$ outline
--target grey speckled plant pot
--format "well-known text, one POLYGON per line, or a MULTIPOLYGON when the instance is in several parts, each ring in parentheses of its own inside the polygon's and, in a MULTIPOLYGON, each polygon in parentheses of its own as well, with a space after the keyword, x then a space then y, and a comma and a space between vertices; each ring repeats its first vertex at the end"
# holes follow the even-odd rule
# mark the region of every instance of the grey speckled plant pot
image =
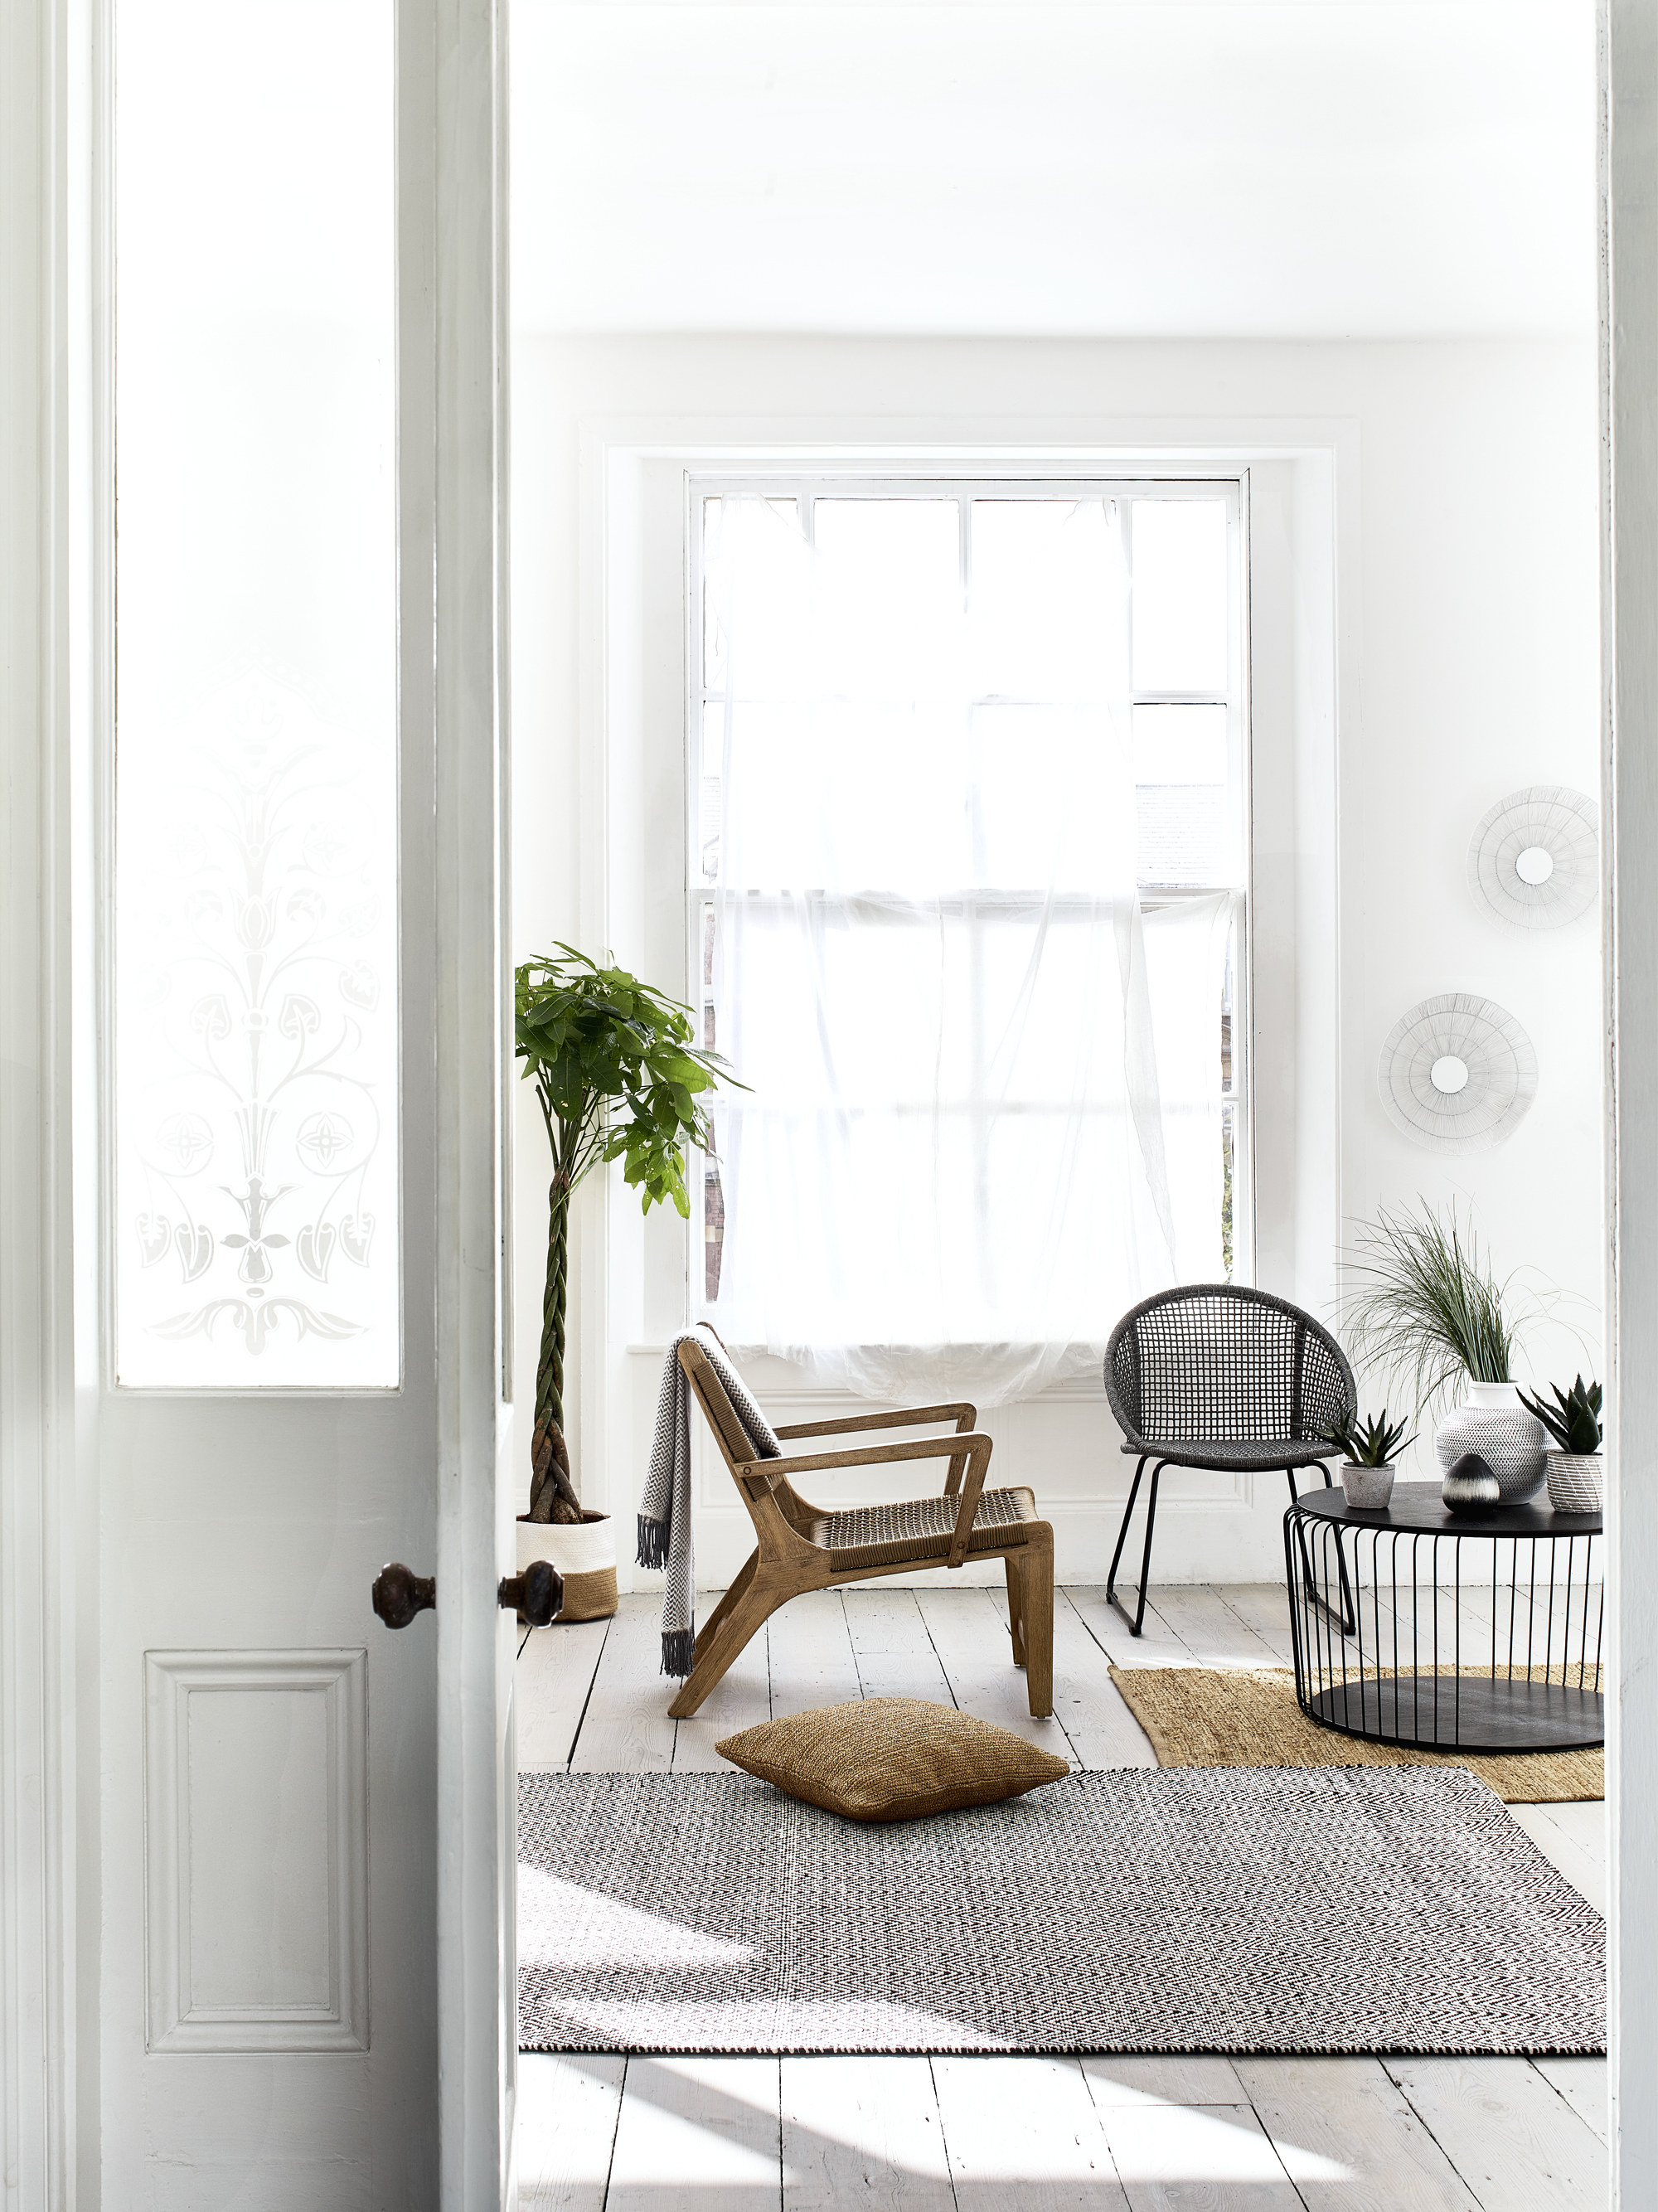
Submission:
POLYGON ((1376 1467, 1362 1467, 1349 1462, 1342 1468, 1342 1485, 1347 1504, 1351 1508, 1368 1510, 1385 1510, 1389 1504, 1396 1471, 1393 1462, 1376 1467))
POLYGON ((1503 1504, 1527 1501, 1541 1488, 1546 1474, 1546 1432, 1540 1421, 1523 1409, 1516 1384, 1469 1382, 1467 1401, 1447 1417, 1435 1433, 1435 1449, 1442 1474, 1448 1474, 1459 1459, 1472 1452, 1485 1462, 1496 1477, 1503 1504))

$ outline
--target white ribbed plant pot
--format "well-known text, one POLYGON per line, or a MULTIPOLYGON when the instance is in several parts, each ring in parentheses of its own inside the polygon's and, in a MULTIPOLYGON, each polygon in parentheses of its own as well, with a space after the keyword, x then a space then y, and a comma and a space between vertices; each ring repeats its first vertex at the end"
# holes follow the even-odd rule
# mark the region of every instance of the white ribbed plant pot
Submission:
POLYGON ((613 1519, 608 1516, 585 1511, 580 1524, 542 1523, 520 1516, 516 1522, 519 1571, 537 1560, 546 1560, 557 1570, 564 1583, 564 1600, 557 1621, 563 1624, 609 1617, 616 1613, 619 1603, 613 1519))
POLYGON ((1532 1498, 1545 1480, 1547 1433, 1540 1422, 1523 1408, 1517 1384, 1469 1382, 1466 1401, 1441 1424, 1435 1436, 1435 1449, 1442 1474, 1448 1474, 1459 1459, 1472 1452, 1484 1460, 1497 1480, 1501 1501, 1509 1504, 1532 1498))
POLYGON ((1554 1510, 1572 1513, 1600 1513, 1603 1504, 1603 1460, 1600 1454, 1575 1454, 1552 1450, 1547 1455, 1547 1483, 1549 1501, 1554 1510))
POLYGON ((1377 1467, 1362 1467, 1349 1463, 1343 1465, 1342 1485, 1347 1505, 1357 1510, 1380 1510, 1388 1508, 1396 1471, 1392 1462, 1377 1467))

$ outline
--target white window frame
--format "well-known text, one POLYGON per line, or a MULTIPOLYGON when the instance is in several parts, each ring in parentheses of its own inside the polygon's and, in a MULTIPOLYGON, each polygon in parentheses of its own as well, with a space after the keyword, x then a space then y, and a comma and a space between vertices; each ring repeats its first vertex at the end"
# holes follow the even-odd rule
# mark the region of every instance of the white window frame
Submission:
MULTIPOLYGON (((793 499, 810 535, 810 502, 819 497, 952 499, 960 503, 987 498, 1117 498, 1128 502, 1127 534, 1132 575, 1133 501, 1138 499, 1224 501, 1227 511, 1228 590, 1227 679, 1224 692, 1131 688, 1131 705, 1224 705, 1227 711, 1229 815, 1236 841, 1241 882, 1234 886, 1230 1089, 1224 1099, 1233 1115, 1232 1282, 1253 1285, 1256 1273, 1252 1026, 1254 859, 1249 656, 1248 472, 1154 473, 973 474, 918 464, 872 472, 822 466, 683 472, 685 602, 683 748, 684 830, 682 852, 685 902, 685 998, 696 1011, 699 1039, 703 1035, 705 933, 715 893, 701 872, 701 737, 708 705, 718 696, 704 683, 704 584, 701 510, 707 499, 746 495, 793 499)), ((706 1155, 695 1150, 689 1163, 691 1187, 697 1194, 688 1286, 693 1318, 711 1314, 706 1294, 706 1155)), ((1213 896, 1218 886, 1139 886, 1143 911, 1213 896)))

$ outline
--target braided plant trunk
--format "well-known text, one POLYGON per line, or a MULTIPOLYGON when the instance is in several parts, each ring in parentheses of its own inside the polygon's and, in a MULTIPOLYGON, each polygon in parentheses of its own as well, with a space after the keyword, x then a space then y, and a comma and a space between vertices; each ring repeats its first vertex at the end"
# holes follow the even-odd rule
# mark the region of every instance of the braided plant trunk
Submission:
POLYGON ((531 1519, 569 1522, 580 1520, 581 1509, 572 1483, 562 1405, 568 1272, 568 1214, 571 1193, 568 1169, 561 1158, 550 1189, 550 1240, 537 1383, 532 1452, 531 1519))

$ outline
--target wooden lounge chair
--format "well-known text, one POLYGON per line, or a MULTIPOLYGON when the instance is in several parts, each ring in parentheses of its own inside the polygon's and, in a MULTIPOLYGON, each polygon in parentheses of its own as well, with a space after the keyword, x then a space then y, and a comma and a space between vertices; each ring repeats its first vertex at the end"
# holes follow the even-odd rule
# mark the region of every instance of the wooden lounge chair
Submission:
POLYGON ((774 1458, 758 1455, 713 1364, 694 1341, 686 1340, 677 1355, 755 1526, 757 1547, 695 1638, 694 1668, 668 1710, 676 1718, 693 1716, 769 1614, 798 1594, 918 1569, 960 1567, 967 1559, 1003 1558, 1008 1589, 1014 1663, 1026 1667, 1030 1713, 1041 1718, 1052 1712, 1053 1534, 1028 1488, 983 1489, 993 1440, 975 1430, 976 1408, 967 1403, 942 1404, 778 1428, 779 1440, 837 1436, 954 1420, 955 1435, 890 1443, 859 1442, 840 1449, 774 1458), (826 1469, 886 1466, 930 1458, 950 1460, 942 1494, 897 1503, 828 1512, 799 1496, 791 1480, 826 1469))

